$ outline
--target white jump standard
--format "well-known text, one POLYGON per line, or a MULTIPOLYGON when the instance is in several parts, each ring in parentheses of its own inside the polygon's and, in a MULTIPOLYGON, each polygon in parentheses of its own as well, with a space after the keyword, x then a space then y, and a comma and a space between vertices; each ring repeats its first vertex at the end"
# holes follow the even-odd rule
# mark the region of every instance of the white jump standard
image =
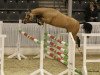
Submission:
POLYGON ((84 36, 83 49, 83 75, 88 75, 87 69, 87 65, 86 67, 87 63, 93 62, 91 63, 96 62, 100 62, 100 59, 90 59, 92 60, 88 59, 87 58, 87 50, 92 49, 96 49, 100 50, 100 43, 99 45, 93 44, 95 45, 91 45, 87 44, 87 36, 92 37, 90 36, 95 36, 100 37, 100 33, 93 33, 89 34, 82 34, 83 38, 84 36))
POLYGON ((18 29, 18 33, 17 46, 17 51, 13 54, 9 56, 8 57, 8 58, 12 58, 16 56, 18 60, 22 60, 20 59, 22 58, 26 59, 27 57, 22 54, 20 50, 20 45, 21 37, 19 32, 21 29, 20 24, 21 26, 21 20, 19 20, 18 29))
POLYGON ((40 75, 45 75, 43 74, 52 75, 52 74, 47 71, 44 69, 43 70, 43 65, 44 53, 44 28, 43 31, 41 33, 41 38, 40 51, 40 68, 29 75, 38 75, 36 74, 40 73, 40 75))

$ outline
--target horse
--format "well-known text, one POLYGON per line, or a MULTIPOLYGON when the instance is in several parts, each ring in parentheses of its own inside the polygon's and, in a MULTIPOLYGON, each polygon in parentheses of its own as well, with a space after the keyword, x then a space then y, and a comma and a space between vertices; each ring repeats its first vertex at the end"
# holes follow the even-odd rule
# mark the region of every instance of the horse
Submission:
POLYGON ((79 21, 78 21, 75 19, 69 16, 67 16, 63 14, 59 11, 53 8, 34 8, 36 9, 29 10, 26 14, 25 19, 23 19, 23 23, 31 22, 34 18, 38 20, 38 24, 41 25, 43 25, 44 22, 51 25, 57 27, 64 28, 68 31, 66 32, 71 32, 75 40, 76 40, 77 37, 76 37, 80 27, 80 25, 79 21))

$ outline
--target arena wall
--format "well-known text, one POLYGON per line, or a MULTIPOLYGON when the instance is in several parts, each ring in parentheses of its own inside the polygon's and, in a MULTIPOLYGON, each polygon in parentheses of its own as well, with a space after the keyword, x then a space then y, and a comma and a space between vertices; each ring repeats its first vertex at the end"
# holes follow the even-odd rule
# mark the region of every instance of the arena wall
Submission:
MULTIPOLYGON (((15 51, 17 50, 18 32, 19 34, 18 29, 18 23, 3 23, 2 28, 2 34, 6 34, 7 36, 7 38, 5 40, 5 54, 11 54, 15 51)), ((39 48, 39 45, 35 43, 34 43, 30 40, 25 37, 26 36, 20 35, 21 39, 20 38, 21 42, 20 40, 21 49, 24 54, 37 54, 39 51, 38 46, 39 48)), ((40 27, 42 26, 40 26, 35 23, 30 23, 26 24, 22 24, 19 26, 21 26, 20 28, 21 30, 26 32, 30 35, 31 35, 40 40, 40 35, 41 29, 40 27)), ((61 33, 65 33, 66 31, 65 29, 54 27, 50 25, 47 25, 47 31, 52 34, 56 36, 57 36, 61 33)), ((92 22, 90 23, 94 26, 93 27, 92 33, 100 33, 100 28, 99 30, 100 26, 100 22, 92 22)), ((100 44, 100 38, 98 37, 91 37, 88 39, 88 43, 91 44, 100 44)), ((81 47, 83 43, 83 38, 81 34, 82 33, 84 32, 81 27, 83 26, 81 24, 80 30, 78 34, 79 38, 80 36, 81 42, 81 47)), ((99 50, 96 50, 94 51, 98 53, 99 50)), ((92 52, 91 50, 90 52, 92 52)), ((76 51, 77 53, 77 50, 76 51)))

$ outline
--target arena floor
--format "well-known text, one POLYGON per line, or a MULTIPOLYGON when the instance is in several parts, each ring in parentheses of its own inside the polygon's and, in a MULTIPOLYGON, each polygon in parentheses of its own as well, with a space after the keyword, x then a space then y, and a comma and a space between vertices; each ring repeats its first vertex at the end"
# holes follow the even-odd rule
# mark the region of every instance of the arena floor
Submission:
MULTIPOLYGON (((6 55, 5 58, 5 62, 4 66, 5 64, 4 69, 5 75, 30 75, 30 73, 31 73, 39 68, 39 59, 33 59, 33 56, 26 56, 29 58, 25 59, 22 59, 20 62, 19 60, 15 58, 11 59, 8 59, 6 55)), ((59 62, 55 60, 53 60, 46 58, 44 61, 44 69, 45 69, 50 72, 54 75, 56 75, 62 71, 64 71, 66 68, 66 66, 59 62)), ((100 63, 89 63, 88 66, 88 75, 100 75, 100 63)), ((76 56, 76 68, 80 69, 81 71, 82 65, 82 56, 78 54, 76 56)), ((100 58, 100 55, 91 55, 93 56, 89 55, 88 58, 92 57, 93 58, 100 58)))

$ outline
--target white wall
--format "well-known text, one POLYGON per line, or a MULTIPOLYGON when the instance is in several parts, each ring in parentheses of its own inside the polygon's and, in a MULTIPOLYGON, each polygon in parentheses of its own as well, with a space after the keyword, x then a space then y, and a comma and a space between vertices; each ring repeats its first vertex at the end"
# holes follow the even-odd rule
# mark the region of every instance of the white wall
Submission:
MULTIPOLYGON (((3 23, 2 29, 2 33, 7 35, 7 38, 5 40, 5 54, 9 55, 10 54, 11 54, 16 50, 17 46, 18 31, 18 23, 3 23)), ((37 54, 39 52, 39 48, 38 50, 39 45, 38 45, 32 41, 26 38, 25 36, 21 35, 21 47, 23 47, 26 49, 21 48, 23 49, 21 49, 23 53, 27 55, 30 54, 37 54), (29 48, 30 47, 32 48, 29 48)), ((36 36, 34 37, 40 40, 40 37, 41 27, 35 23, 34 24, 28 23, 30 24, 21 24, 21 29, 26 32, 33 36, 36 36)), ((60 33, 64 33, 67 31, 64 29, 55 27, 48 25, 47 27, 47 31, 52 34, 56 36, 56 35, 60 33)), ((94 26, 93 27, 92 33, 100 33, 100 22, 92 22, 90 23, 94 26)), ((88 39, 88 43, 96 44, 100 44, 100 38, 96 37, 95 38, 91 37, 88 39)), ((81 34, 83 31, 81 28, 80 29, 79 33, 78 33, 81 40, 81 45, 83 42, 83 36, 82 38, 81 34)), ((96 50, 94 51, 98 53, 100 50, 96 50)), ((92 52, 92 51, 93 50, 89 51, 92 52)))

